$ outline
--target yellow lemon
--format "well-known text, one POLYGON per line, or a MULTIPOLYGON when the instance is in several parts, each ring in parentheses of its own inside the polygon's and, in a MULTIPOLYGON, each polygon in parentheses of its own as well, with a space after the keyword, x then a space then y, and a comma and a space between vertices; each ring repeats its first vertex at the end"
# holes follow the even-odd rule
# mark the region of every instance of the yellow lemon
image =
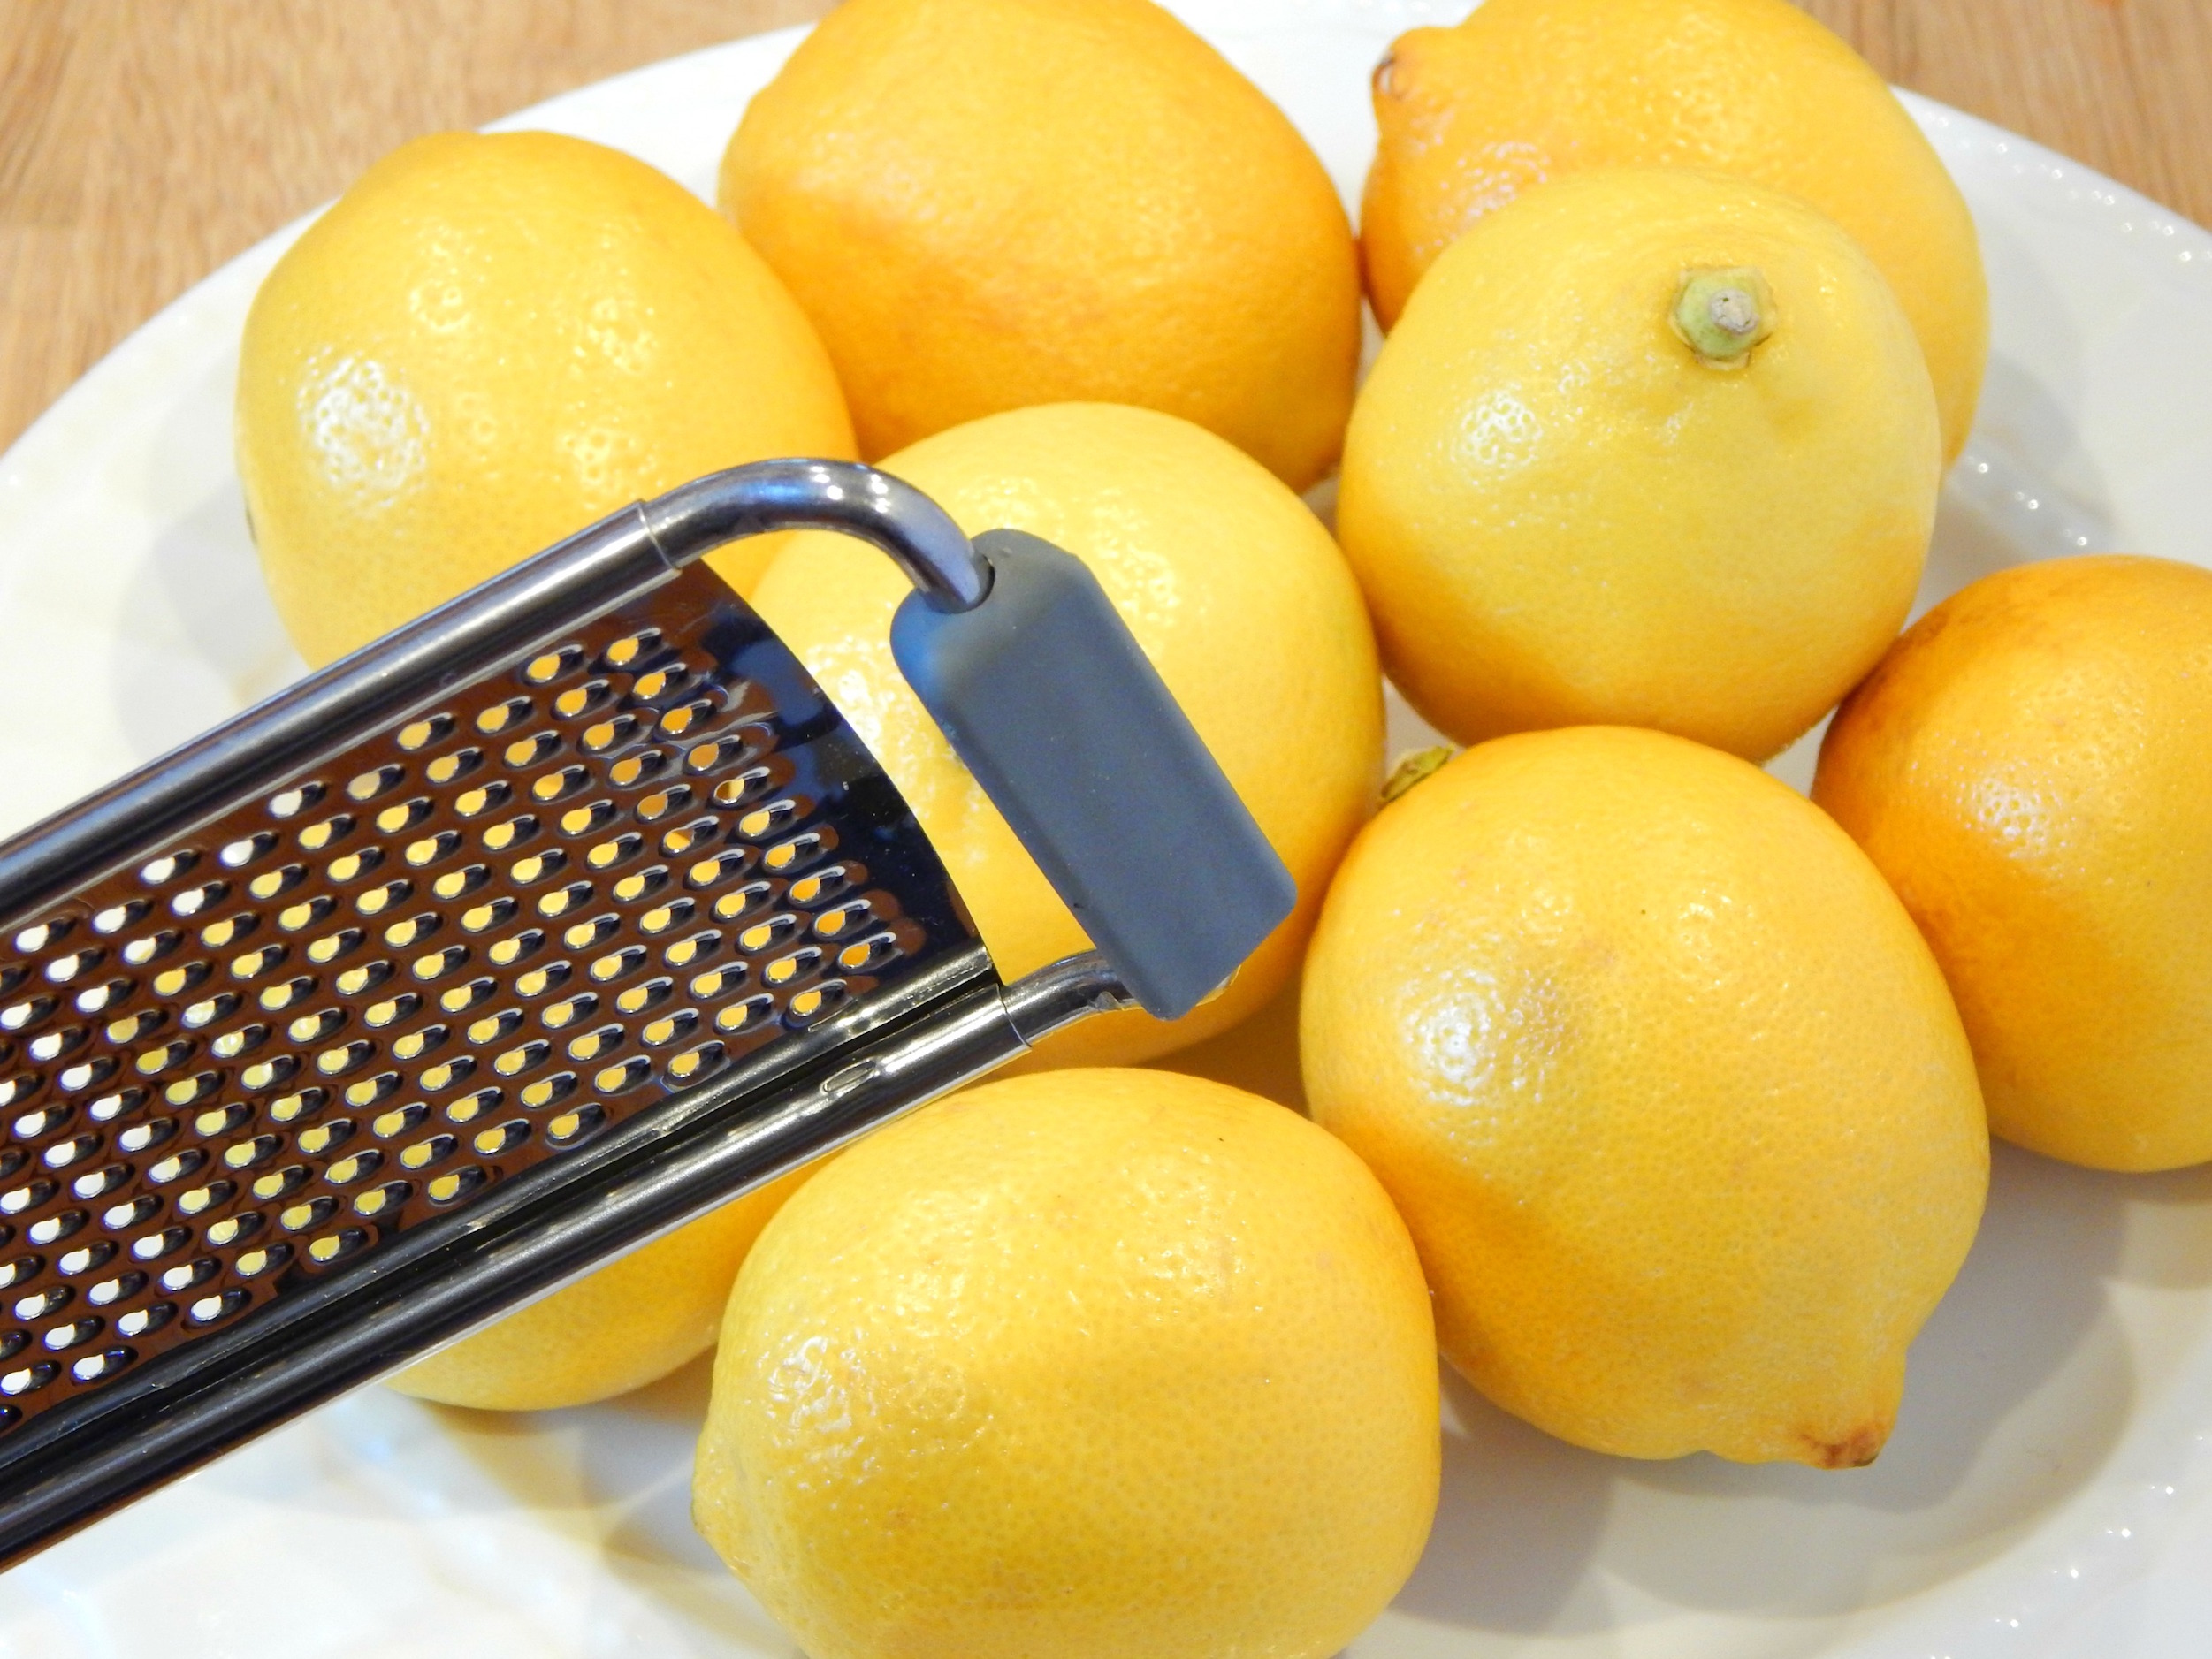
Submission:
POLYGON ((1975 583, 1923 617, 1844 704, 1824 742, 1813 794, 1857 840, 1895 887, 1942 963, 1972 1040, 1994 1130, 2040 1153, 2101 1168, 2153 1171, 2212 1160, 2212 571, 2166 560, 2085 556, 2003 570, 1975 583))
POLYGON ((1905 620, 1932 532, 1940 476, 1935 403, 1911 332, 1881 276, 1842 232, 1804 206, 1749 181, 1688 171, 1621 170, 1551 183, 1483 220, 1430 269, 1362 391, 1348 437, 1337 527, 1371 606, 1386 668, 1418 710, 1461 742, 1552 725, 1651 726, 1762 760, 1804 731, 1872 666, 1905 620))
MULTIPOLYGON (((312 665, 337 657, 624 505, 723 467, 781 455, 851 456, 852 433, 828 360, 801 311, 725 220, 652 167, 613 149, 552 133, 442 134, 410 142, 374 166, 286 252, 258 292, 244 331, 237 405, 238 463, 263 570, 286 630, 312 665)), ((721 573, 743 588, 774 549, 744 543, 715 559, 721 573)))
POLYGON ((760 1231, 789 1196, 821 1166, 811 1164, 707 1214, 406 1369, 387 1381, 401 1393, 447 1404, 500 1411, 545 1410, 588 1404, 631 1391, 667 1374, 711 1347, 738 1269, 760 1231))
POLYGON ((863 450, 871 460, 974 418, 1025 405, 1086 400, 1143 405, 1185 417, 1233 442, 1301 490, 1336 460, 1354 386, 1361 325, 1356 253, 1345 214, 1319 162, 1283 114, 1209 47, 1150 0, 851 0, 829 14, 748 109, 721 166, 721 201, 819 327, 850 397, 863 450))
POLYGON ((1907 1345, 1956 1274, 1976 1231, 1987 1183, 1987 1135, 1967 1043, 1934 959, 1873 864, 1818 808, 1742 761, 1659 733, 1595 727, 1506 737, 1467 752, 1385 808, 1346 856, 1305 973, 1301 1041, 1311 1109, 1373 1167, 1409 1225, 1433 1289, 1443 1351, 1485 1395, 1550 1433, 1602 1451, 1650 1458, 1706 1450, 1733 1459, 1849 1466, 1871 1462, 1888 1435, 1902 1392, 1907 1345))
MULTIPOLYGON (((1062 546, 1089 567, 1299 884, 1300 904, 1220 996, 1170 1026, 1134 1011, 1089 1020, 1049 1040, 1042 1052, 1062 1063, 1133 1062, 1199 1040, 1257 1009, 1291 976, 1334 864, 1372 807, 1380 780, 1382 719, 1375 650, 1354 582, 1323 527, 1288 489, 1224 442, 1175 417, 1115 405, 1065 405, 1025 409, 968 423, 886 460, 885 468, 941 501, 966 533, 1011 526, 1062 546)), ((954 879, 1003 975, 1012 978, 1088 945, 1082 931, 899 675, 887 641, 891 616, 908 585, 881 552, 826 532, 795 537, 758 586, 755 605, 851 721, 903 794, 954 879)))
POLYGON ((1956 456, 1972 423, 1988 347, 1987 292, 1974 228, 1963 198, 1929 142, 1881 79, 1841 40, 1787 0, 1489 0, 1456 28, 1418 28, 1399 38, 1374 78, 1374 100, 1381 138, 1363 199, 1362 243, 1369 291, 1384 327, 1392 326, 1423 273, 1470 224, 1545 180, 1586 170, 1663 165, 1709 169, 1745 176, 1808 202, 1857 240, 1894 287, 1926 355, 1941 409, 1946 460, 1956 456))
POLYGON ((1387 1603, 1420 1556, 1440 1477, 1437 1374, 1428 1299, 1406 1230, 1375 1180, 1345 1148, 1297 1115, 1224 1085, 1157 1071, 1072 1070, 1000 1082, 954 1097, 862 1143, 798 1195, 764 1234, 730 1300, 694 1473, 694 1517, 702 1534, 814 1659, 1212 1659, 1229 1654, 1319 1659, 1334 1654, 1387 1603))

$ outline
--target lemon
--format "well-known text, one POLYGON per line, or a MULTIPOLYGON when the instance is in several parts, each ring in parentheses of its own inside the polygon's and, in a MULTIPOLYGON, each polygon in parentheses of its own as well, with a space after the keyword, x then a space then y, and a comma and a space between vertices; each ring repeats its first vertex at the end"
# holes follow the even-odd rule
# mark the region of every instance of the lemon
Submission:
POLYGON ((980 416, 1026 405, 1077 400, 1134 403, 1187 418, 1236 444, 1301 490, 1336 460, 1353 392, 1361 326, 1357 258, 1348 222, 1321 164, 1281 111, 1197 36, 1148 0, 851 0, 831 12, 749 106, 722 162, 720 200, 819 327, 848 393, 864 453, 872 460, 980 416))
POLYGON ((728 1305, 695 1469, 694 1516, 702 1534, 814 1659, 1218 1659, 1224 1655, 1326 1659, 1380 1611, 1414 1566, 1430 1527, 1439 1478, 1437 1374, 1428 1299, 1406 1230, 1375 1180, 1345 1148, 1293 1113, 1221 1084, 1153 1071, 1074 1070, 1003 1081, 951 1098, 865 1141, 799 1194, 764 1234, 728 1305))
POLYGON ((1946 460, 1956 456, 1972 422, 1988 348, 1987 291, 1974 228, 1963 198, 1926 139, 1880 77, 1841 40, 1787 0, 1489 0, 1456 28, 1418 28, 1399 38, 1376 75, 1373 98, 1381 136, 1362 203, 1362 245, 1369 291, 1384 327, 1392 326, 1423 273, 1470 224, 1545 180, 1586 170, 1665 165, 1716 170, 1745 176, 1809 203, 1857 240, 1893 286, 1924 350, 1941 410, 1946 460))
POLYGON ((763 1226, 820 1165, 810 1165, 722 1206, 394 1375, 387 1381, 400 1393, 443 1404, 499 1411, 545 1410, 588 1404, 630 1391, 663 1377, 711 1347, 738 1269, 763 1226))
POLYGON ((1911 628, 1840 712, 1824 742, 1813 791, 1890 879, 1942 963, 1975 1051, 1993 1130, 2040 1153, 2104 1169, 2158 1170, 2212 1160, 2212 571, 2166 560, 2107 556, 2065 559, 1997 572, 1951 597, 1911 628))
MULTIPOLYGON (((405 145, 373 167, 286 253, 257 293, 244 334, 237 401, 237 460, 263 570, 286 630, 311 665, 334 658, 619 507, 717 468, 771 456, 853 454, 842 395, 812 327, 772 274, 714 211, 645 164, 605 147, 549 133, 439 134, 405 145)), ((714 562, 742 590, 774 548, 741 543, 714 562)))
POLYGON ((1733 1459, 1850 1466, 1872 1461, 1888 1435, 1902 1392, 1907 1345, 1956 1274, 1975 1233, 1987 1181, 1987 1133, 1966 1039, 1929 950, 1873 865, 1819 810, 1743 761, 1642 729, 1583 728, 1503 738, 1466 752, 1384 809, 1349 852, 1332 890, 1305 970, 1301 1043, 1312 1113, 1369 1161, 1406 1218, 1434 1290, 1443 1351, 1490 1398, 1552 1434, 1604 1452, 1661 1458, 1704 1449, 1733 1459))
POLYGON ((1936 413, 1926 369, 1888 285, 1848 236, 1807 208, 1752 182, 1691 171, 1626 170, 1566 178, 1484 217, 1430 270, 1362 391, 1347 440, 1337 528, 1372 608, 1386 668, 1418 710, 1463 743, 1528 728, 1591 723, 1652 726, 1761 760, 1804 732, 1875 663, 1905 618, 1926 557, 1941 476, 1936 413))
MULTIPOLYGON (((1381 773, 1382 712, 1374 646, 1354 582, 1323 527, 1287 488, 1226 443, 1174 416, 1117 405, 1065 405, 1018 410, 951 430, 885 460, 885 468, 941 501, 966 533, 1011 526, 1062 546, 1089 567, 1299 884, 1300 904, 1218 997, 1170 1026, 1134 1011, 1088 1020, 1049 1040, 1042 1052, 1060 1062, 1125 1063, 1153 1056, 1225 1029, 1263 1003, 1291 976, 1334 864, 1373 805, 1381 773)), ((1011 978, 1088 945, 1079 925, 900 676, 887 642, 890 619, 908 584, 881 552, 826 532, 795 537, 759 584, 754 604, 846 715, 904 795, 960 891, 1002 973, 1011 978)))

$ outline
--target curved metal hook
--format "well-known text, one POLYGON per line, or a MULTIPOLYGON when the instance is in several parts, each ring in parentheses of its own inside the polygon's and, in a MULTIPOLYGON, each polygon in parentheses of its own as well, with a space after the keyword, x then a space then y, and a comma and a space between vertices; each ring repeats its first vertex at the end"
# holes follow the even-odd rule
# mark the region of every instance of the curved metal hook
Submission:
POLYGON ((868 541, 894 559, 931 609, 951 614, 980 605, 991 589, 992 567, 944 511, 921 491, 896 478, 859 463, 819 460, 781 460, 749 464, 706 476, 640 505, 652 542, 673 564, 681 566, 731 540, 756 534, 801 528, 833 529, 868 541))

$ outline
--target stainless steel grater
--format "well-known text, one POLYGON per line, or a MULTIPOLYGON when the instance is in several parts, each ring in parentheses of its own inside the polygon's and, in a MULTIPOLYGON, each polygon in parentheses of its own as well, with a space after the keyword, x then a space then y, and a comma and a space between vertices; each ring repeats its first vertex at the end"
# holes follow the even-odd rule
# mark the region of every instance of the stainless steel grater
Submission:
POLYGON ((1173 1018, 1227 976, 1292 907, 1292 881, 1081 565, 1041 542, 1002 531, 969 540, 911 486, 851 463, 791 460, 732 469, 617 514, 500 575, 0 848, 0 1562, 13 1560, 258 1432, 417 1356, 1000 1063, 1072 1019, 1133 1003, 1173 1018), (786 647, 697 557, 734 537, 804 525, 843 529, 881 546, 916 584, 893 629, 901 666, 1101 947, 1003 986, 929 842, 872 756, 786 647))

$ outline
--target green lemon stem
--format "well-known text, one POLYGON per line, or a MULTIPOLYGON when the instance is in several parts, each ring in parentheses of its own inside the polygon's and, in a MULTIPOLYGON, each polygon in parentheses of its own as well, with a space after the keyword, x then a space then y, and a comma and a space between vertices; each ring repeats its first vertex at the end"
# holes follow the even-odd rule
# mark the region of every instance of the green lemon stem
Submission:
POLYGON ((1752 349, 1773 331, 1775 308, 1772 292, 1762 274, 1752 267, 1686 271, 1672 312, 1672 323, 1676 331, 1707 366, 1730 370, 1744 366, 1752 349))
POLYGON ((1385 804, 1394 801, 1440 769, 1461 751, 1453 746, 1444 744, 1410 752, 1400 757, 1391 772, 1383 789, 1383 800, 1385 804))

